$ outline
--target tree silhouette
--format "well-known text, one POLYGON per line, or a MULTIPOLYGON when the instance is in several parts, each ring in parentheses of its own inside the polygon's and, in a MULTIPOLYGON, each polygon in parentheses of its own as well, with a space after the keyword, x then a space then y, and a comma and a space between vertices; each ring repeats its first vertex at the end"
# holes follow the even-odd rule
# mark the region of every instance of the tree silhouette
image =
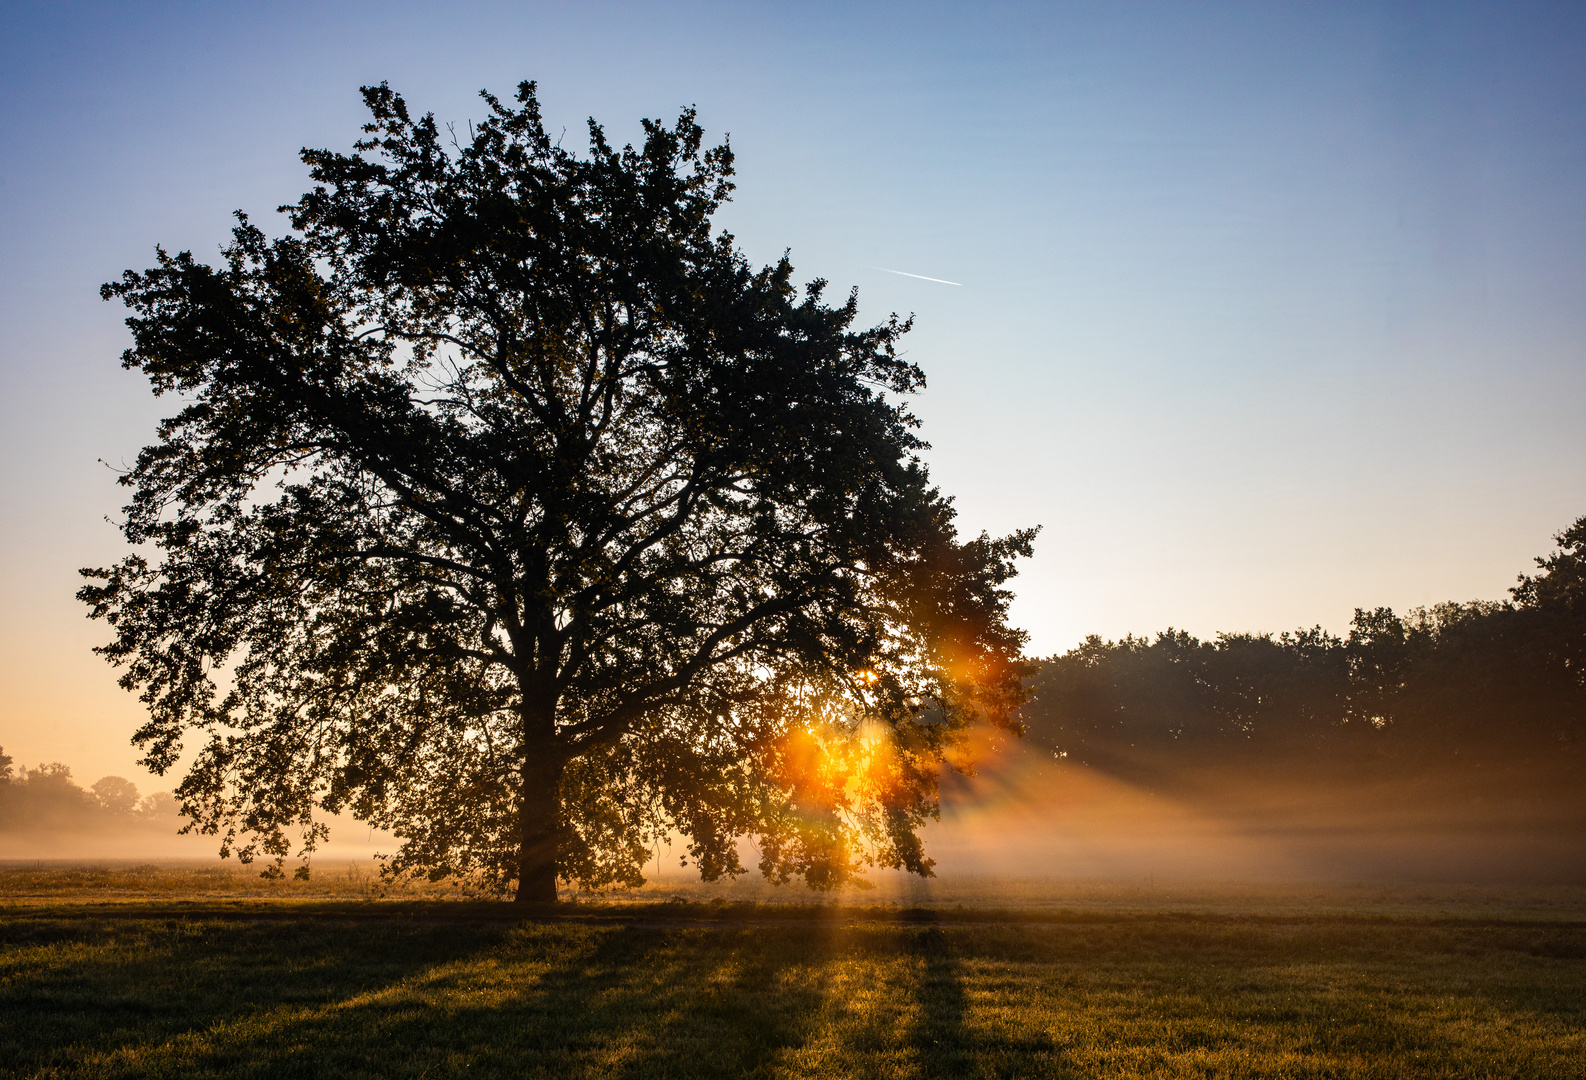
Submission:
POLYGON ((1558 679, 1578 692, 1586 692, 1586 516, 1555 536, 1557 548, 1551 555, 1535 559, 1540 574, 1522 576, 1512 592, 1517 607, 1528 613, 1536 624, 1534 648, 1539 654, 1538 659, 1557 674, 1558 679))
POLYGON ((642 146, 615 149, 591 120, 587 157, 565 150, 545 132, 530 82, 511 105, 485 93, 490 115, 459 143, 384 85, 363 90, 372 118, 353 154, 304 151, 316 187, 288 208, 294 234, 271 241, 242 214, 218 268, 160 250, 157 266, 104 287, 133 310, 125 364, 183 403, 127 474, 126 539, 139 550, 109 569, 90 570, 80 595, 116 632, 104 652, 151 710, 136 738, 154 771, 173 768, 194 734, 197 754, 178 790, 186 814, 246 860, 310 849, 326 834, 321 812, 346 810, 401 837, 392 870, 516 879, 518 899, 554 900, 558 875, 592 885, 635 881, 656 837, 677 829, 705 878, 740 873, 739 839, 753 838, 766 876, 830 887, 870 863, 930 872, 915 830, 933 812, 941 752, 973 721, 1007 725, 1020 695, 1022 633, 1006 624, 1006 582, 1034 533, 959 541, 950 502, 930 486, 903 396, 923 386, 922 372, 895 352, 906 321, 855 331, 856 297, 829 307, 820 280, 796 290, 789 261, 754 270, 711 219, 732 188, 728 147, 705 150, 691 110, 670 127, 646 120, 642 146))
POLYGON ((1448 602, 1398 615, 1389 608, 1356 609, 1347 639, 1314 628, 1281 634, 1220 634, 1210 642, 1170 629, 1152 639, 1130 635, 1113 642, 1092 636, 1067 653, 1036 662, 1030 681, 1036 698, 1020 712, 1035 741, 1082 762, 1138 775, 1215 761, 1248 764, 1255 758, 1403 772, 1461 762, 1551 763, 1586 753, 1586 517, 1556 536, 1558 550, 1537 560, 1538 574, 1522 576, 1509 601, 1448 602))
POLYGON ((119 776, 106 776, 95 782, 89 789, 100 808, 109 813, 119 815, 133 814, 138 808, 139 800, 137 789, 131 781, 119 776))

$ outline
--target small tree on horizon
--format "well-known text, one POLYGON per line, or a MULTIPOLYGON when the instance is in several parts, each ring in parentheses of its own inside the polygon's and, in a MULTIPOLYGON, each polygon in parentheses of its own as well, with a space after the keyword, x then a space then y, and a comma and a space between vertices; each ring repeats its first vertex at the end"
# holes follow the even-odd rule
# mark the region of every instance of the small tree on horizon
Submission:
POLYGON ((140 804, 140 799, 136 786, 125 778, 117 776, 106 776, 95 782, 89 789, 101 809, 115 815, 129 815, 138 811, 140 804))
POLYGON ((324 813, 347 811, 400 837, 390 871, 515 882, 518 900, 554 900, 558 877, 593 886, 636 882, 655 838, 676 829, 705 879, 741 873, 739 840, 752 839, 766 877, 833 888, 871 864, 931 873, 916 830, 936 813, 936 781, 946 753, 974 722, 1017 728, 1024 634, 1006 621, 1014 558, 1028 555, 1034 531, 960 541, 950 501, 929 484, 912 416, 897 400, 923 387, 923 373, 895 351, 907 321, 855 330, 856 297, 828 306, 819 280, 797 290, 788 260, 755 270, 711 218, 732 189, 729 148, 705 149, 691 110, 670 127, 645 120, 643 145, 615 149, 592 120, 585 158, 546 135, 531 82, 457 142, 383 85, 363 90, 372 118, 353 154, 304 151, 316 187, 288 208, 293 234, 271 241, 242 214, 219 267, 160 251, 157 266, 103 287, 133 310, 125 363, 182 404, 120 481, 134 491, 122 528, 135 553, 89 577, 79 595, 116 633, 104 653, 151 712, 134 738, 161 775, 198 741, 178 795, 192 824, 247 861, 310 852, 325 835, 324 813))

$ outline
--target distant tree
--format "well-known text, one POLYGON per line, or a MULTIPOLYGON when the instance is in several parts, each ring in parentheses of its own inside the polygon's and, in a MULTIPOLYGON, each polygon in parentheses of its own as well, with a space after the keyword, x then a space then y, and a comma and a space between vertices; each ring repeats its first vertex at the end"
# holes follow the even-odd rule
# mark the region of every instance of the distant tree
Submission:
POLYGON ((1069 653, 1040 662, 1031 682, 1033 700, 1019 714, 1033 737, 1079 762, 1114 768, 1132 768, 1170 748, 1180 751, 1214 738, 1220 722, 1205 677, 1206 655, 1215 648, 1185 632, 1170 629, 1151 639, 1129 635, 1113 643, 1092 635, 1069 653))
POLYGON ((218 268, 179 253, 103 289, 133 309, 125 364, 183 403, 122 480, 133 492, 123 531, 137 552, 89 577, 79 596, 116 631, 103 652, 150 709, 136 739, 156 773, 174 767, 189 736, 201 740, 178 792, 187 816, 245 859, 313 850, 327 813, 348 811, 401 837, 393 870, 516 879, 518 899, 554 899, 558 875, 590 885, 636 881, 654 839, 675 828, 704 877, 741 873, 738 839, 753 838, 766 876, 832 887, 870 863, 930 872, 915 829, 932 814, 942 753, 974 721, 1010 726, 1025 672, 1004 586, 1034 533, 960 541, 950 502, 930 486, 902 397, 924 385, 922 372, 894 350, 906 321, 855 331, 856 298, 828 307, 820 280, 796 291, 789 261, 754 270, 711 219, 732 188, 729 148, 705 149, 691 110, 670 127, 645 121, 643 146, 616 150, 592 120, 587 158, 546 134, 530 82, 510 106, 486 94, 490 115, 459 145, 383 85, 363 91, 373 119, 353 154, 304 151, 316 187, 288 209, 295 235, 271 241, 242 215, 218 268))
POLYGON ((0 829, 4 829, 9 821, 16 815, 13 804, 15 796, 15 787, 13 783, 13 758, 3 752, 3 748, 0 748, 0 829))
POLYGON ((1547 642, 1545 649, 1547 660, 1574 686, 1586 691, 1586 517, 1582 517, 1554 538, 1559 548, 1550 555, 1536 559, 1540 574, 1522 576, 1512 592, 1516 605, 1532 615, 1547 642))
POLYGON ((1558 549, 1550 555, 1536 558, 1535 563, 1543 572, 1537 575, 1522 575, 1517 586, 1511 590, 1518 604, 1528 607, 1553 607, 1586 617, 1586 517, 1582 517, 1565 530, 1554 537, 1558 549))
POLYGON ((180 804, 172 792, 154 792, 141 799, 137 807, 137 813, 142 817, 154 821, 179 818, 180 804))
POLYGON ((139 807, 139 798, 137 788, 130 780, 116 776, 106 776, 95 782, 90 789, 101 808, 114 815, 124 815, 134 813, 139 807))
POLYGON ((27 833, 70 831, 95 834, 101 837, 127 829, 157 826, 168 830, 179 809, 173 794, 164 791, 139 800, 136 786, 122 777, 103 777, 87 790, 76 784, 69 767, 61 763, 44 764, 32 770, 22 769, 19 776, 12 777, 9 758, 0 753, 0 832, 27 833))
POLYGON ((1380 607, 1368 610, 1356 608, 1345 647, 1349 674, 1348 719, 1356 724, 1380 728, 1391 722, 1394 701, 1403 685, 1411 653, 1408 633, 1403 622, 1389 607, 1380 607))
POLYGON ((1220 719, 1214 730, 1226 741, 1253 751, 1316 753, 1342 720, 1346 697, 1347 664, 1343 640, 1316 627, 1281 634, 1221 633, 1205 655, 1200 676, 1210 710, 1220 719))
POLYGON ((97 807, 90 795, 74 782, 69 766, 58 762, 40 765, 32 770, 24 768, 7 786, 0 825, 15 830, 60 829, 80 827, 97 807))

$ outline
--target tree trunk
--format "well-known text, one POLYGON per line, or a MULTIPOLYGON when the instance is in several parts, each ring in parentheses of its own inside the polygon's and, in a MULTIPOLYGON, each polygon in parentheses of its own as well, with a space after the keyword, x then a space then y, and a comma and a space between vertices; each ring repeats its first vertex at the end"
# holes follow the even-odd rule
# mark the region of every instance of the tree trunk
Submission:
POLYGON ((535 902, 548 903, 557 901, 558 858, 560 843, 558 788, 564 765, 557 756, 544 752, 536 754, 532 748, 524 772, 518 886, 515 898, 516 902, 535 902))

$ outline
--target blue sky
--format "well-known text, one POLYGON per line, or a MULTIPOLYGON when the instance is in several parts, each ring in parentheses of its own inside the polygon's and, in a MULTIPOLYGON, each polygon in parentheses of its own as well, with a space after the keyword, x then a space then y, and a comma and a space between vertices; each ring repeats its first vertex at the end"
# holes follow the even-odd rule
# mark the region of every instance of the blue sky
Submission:
POLYGON ((130 459, 162 411, 137 378, 118 369, 122 313, 97 299, 98 283, 150 262, 155 243, 212 258, 237 207, 266 224, 306 186, 299 146, 347 147, 361 121, 358 86, 384 80, 445 122, 480 116, 476 91, 538 79, 548 120, 580 144, 590 114, 626 141, 642 116, 669 118, 691 103, 710 136, 731 135, 739 166, 737 199, 721 216, 753 261, 770 261, 789 247, 799 274, 859 288, 865 318, 915 312, 909 350, 931 379, 919 402, 934 476, 958 501, 966 531, 1044 526, 1014 609, 1039 654, 1066 649, 1087 632, 1345 627, 1353 607, 1498 596, 1586 505, 1586 14, 1579 4, 230 4, 0 5, 0 558, 0 744, 26 761, 60 757, 87 776, 133 772, 125 742, 138 710, 88 648, 104 637, 71 600, 77 567, 115 558, 118 491, 100 460, 130 459), (952 280, 957 287, 883 273, 876 266, 952 280))

